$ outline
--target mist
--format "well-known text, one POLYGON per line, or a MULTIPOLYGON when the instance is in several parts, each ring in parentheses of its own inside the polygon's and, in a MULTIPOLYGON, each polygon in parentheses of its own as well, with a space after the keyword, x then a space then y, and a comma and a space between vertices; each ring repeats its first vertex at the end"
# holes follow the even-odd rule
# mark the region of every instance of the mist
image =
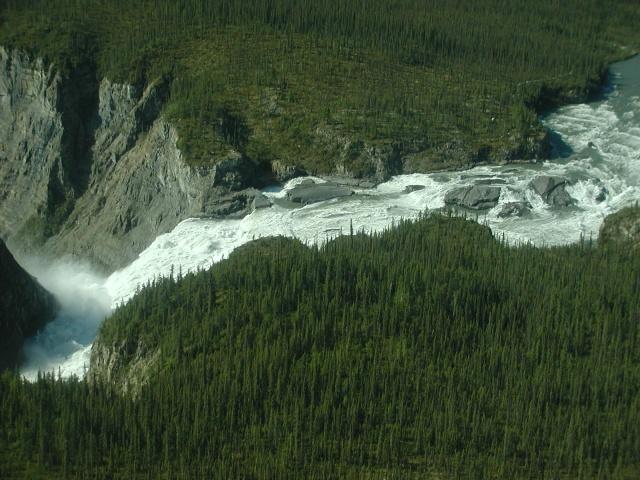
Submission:
POLYGON ((20 263, 32 276, 36 277, 40 284, 54 295, 60 305, 60 310, 57 316, 44 327, 37 335, 26 340, 24 346, 24 360, 19 371, 25 378, 32 381, 36 379, 39 371, 58 374, 64 377, 76 376, 83 377, 89 364, 91 345, 103 320, 111 311, 111 298, 105 286, 106 278, 100 275, 87 264, 61 260, 51 263, 38 258, 21 258, 20 263))

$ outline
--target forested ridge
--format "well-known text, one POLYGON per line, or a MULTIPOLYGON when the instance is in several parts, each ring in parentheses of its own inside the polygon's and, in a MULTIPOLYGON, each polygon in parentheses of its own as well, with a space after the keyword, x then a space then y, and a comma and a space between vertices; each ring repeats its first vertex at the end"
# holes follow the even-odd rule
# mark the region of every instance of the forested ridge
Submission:
POLYGON ((315 248, 284 238, 261 239, 238 249, 228 259, 205 271, 155 280, 103 324, 97 344, 122 350, 123 366, 112 375, 126 377, 137 356, 153 357, 149 383, 126 395, 101 381, 99 371, 91 382, 43 377, 32 385, 7 372, 0 379, 0 478, 381 478, 636 479, 640 473, 640 255, 615 244, 597 247, 588 241, 562 248, 512 247, 494 238, 488 228, 459 218, 435 216, 402 223, 381 234, 351 234, 315 248))
POLYGON ((370 167, 359 160, 364 145, 389 145, 404 155, 421 153, 404 166, 411 171, 427 171, 483 161, 504 161, 542 154, 537 145, 545 135, 536 115, 546 107, 569 101, 580 101, 598 89, 609 62, 629 55, 640 47, 640 11, 635 0, 504 1, 374 0, 351 1, 255 0, 5 0, 0 8, 0 44, 38 54, 68 73, 80 65, 95 69, 96 77, 143 85, 159 79, 168 85, 171 94, 164 111, 180 131, 180 146, 188 162, 207 166, 233 148, 261 165, 276 161, 321 173, 335 169, 336 144, 350 143, 347 169, 357 175, 371 175, 370 167))

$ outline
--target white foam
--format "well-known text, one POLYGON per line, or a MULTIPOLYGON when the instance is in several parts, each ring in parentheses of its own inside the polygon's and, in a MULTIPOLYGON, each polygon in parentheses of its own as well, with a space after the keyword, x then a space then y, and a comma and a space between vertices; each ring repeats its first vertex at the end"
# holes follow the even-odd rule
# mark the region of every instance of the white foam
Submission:
POLYGON ((60 312, 56 319, 48 323, 40 333, 25 342, 24 352, 27 359, 20 372, 29 380, 35 380, 39 371, 59 373, 63 377, 74 375, 82 377, 89 364, 90 348, 101 323, 110 311, 111 299, 104 285, 105 279, 94 273, 89 266, 81 264, 62 261, 46 265, 36 259, 28 259, 23 262, 25 268, 37 277, 42 285, 54 294, 60 305, 60 312))

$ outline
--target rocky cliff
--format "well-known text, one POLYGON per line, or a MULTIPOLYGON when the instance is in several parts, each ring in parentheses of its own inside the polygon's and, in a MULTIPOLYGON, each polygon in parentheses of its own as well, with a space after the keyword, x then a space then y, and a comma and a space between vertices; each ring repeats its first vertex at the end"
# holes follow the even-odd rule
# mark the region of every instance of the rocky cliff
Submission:
POLYGON ((604 222, 600 230, 599 239, 599 243, 604 246, 617 245, 625 245, 636 250, 640 250, 640 207, 636 206, 626 208, 607 217, 604 222))
POLYGON ((57 304, 53 297, 32 277, 20 267, 11 254, 2 240, 0 240, 0 370, 15 365, 18 360, 19 353, 25 338, 34 334, 49 320, 53 318, 57 309, 57 304))
POLYGON ((157 364, 161 353, 157 347, 148 348, 141 338, 129 338, 107 344, 99 335, 92 347, 90 367, 88 378, 90 382, 99 382, 113 386, 118 391, 122 393, 129 393, 136 396, 144 385, 148 384, 154 368, 157 364))
POLYGON ((250 163, 239 153, 233 152, 213 162, 211 167, 189 167, 177 147, 177 132, 160 114, 167 92, 163 82, 157 81, 144 88, 99 80, 90 65, 65 78, 48 66, 19 52, 8 51, 0 47, 0 232, 14 250, 21 251, 36 249, 42 254, 75 256, 87 259, 109 271, 127 264, 158 235, 172 229, 179 221, 192 216, 209 215, 214 216, 242 212, 250 206, 255 191, 246 189, 254 178, 250 163))
POLYGON ((327 174, 339 183, 368 186, 397 174, 467 167, 481 163, 497 163, 547 156, 548 136, 542 130, 536 138, 514 139, 512 147, 503 151, 475 151, 455 140, 439 149, 426 151, 424 145, 370 144, 319 127, 310 135, 324 170, 316 171, 301 165, 284 163, 275 157, 268 162, 253 161, 242 152, 230 149, 200 166, 188 165, 179 148, 178 130, 163 115, 163 108, 169 95, 168 81, 159 79, 143 87, 116 83, 98 77, 97 68, 89 62, 63 76, 52 66, 19 52, 0 47, 0 233, 14 251, 54 256, 69 255, 87 260, 109 272, 129 263, 159 235, 173 229, 178 222, 189 217, 243 215, 251 210, 257 191, 252 188, 267 179, 282 181, 304 173, 327 174))

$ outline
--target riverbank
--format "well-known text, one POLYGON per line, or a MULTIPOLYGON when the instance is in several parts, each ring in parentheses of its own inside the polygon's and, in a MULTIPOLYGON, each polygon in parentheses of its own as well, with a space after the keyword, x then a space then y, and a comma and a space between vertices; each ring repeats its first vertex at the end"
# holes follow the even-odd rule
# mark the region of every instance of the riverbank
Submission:
POLYGON ((286 11, 268 16, 260 0, 251 0, 249 8, 235 10, 236 2, 229 0, 194 13, 195 3, 185 2, 181 13, 168 1, 152 11, 146 3, 87 1, 82 13, 72 6, 50 6, 45 2, 16 2, 0 16, 0 44, 25 50, 69 74, 81 67, 97 80, 131 85, 140 89, 160 80, 169 92, 163 110, 178 132, 178 145, 189 165, 212 166, 233 151, 247 158, 259 170, 280 179, 297 170, 316 175, 342 173, 384 181, 389 175, 458 168, 480 163, 546 157, 546 139, 537 117, 543 110, 569 102, 583 102, 603 81, 604 65, 622 56, 621 40, 637 50, 640 34, 631 34, 639 13, 622 2, 612 2, 605 11, 583 2, 533 6, 521 0, 509 4, 488 0, 469 6, 414 4, 409 0, 400 1, 397 14, 376 16, 387 8, 383 3, 370 2, 366 11, 350 18, 354 6, 342 6, 338 17, 327 3, 309 11, 286 11), (47 10, 49 20, 33 13, 38 8, 47 10), (504 36, 494 28, 499 19, 504 36), (356 17, 366 25, 353 24, 356 17))

